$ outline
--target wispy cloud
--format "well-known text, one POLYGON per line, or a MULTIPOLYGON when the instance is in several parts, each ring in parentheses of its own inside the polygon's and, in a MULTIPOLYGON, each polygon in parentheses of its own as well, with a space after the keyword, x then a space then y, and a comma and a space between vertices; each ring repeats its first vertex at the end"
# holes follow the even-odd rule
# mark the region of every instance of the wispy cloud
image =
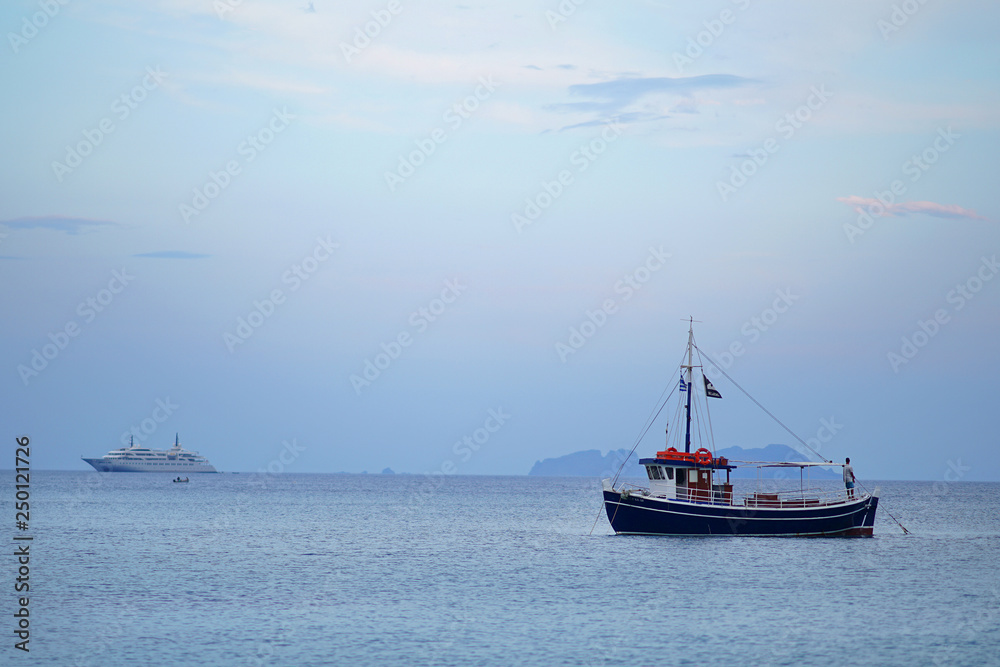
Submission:
MULTIPOLYGON (((640 112, 629 112, 616 115, 614 118, 617 122, 625 124, 648 121, 657 120, 671 117, 667 115, 649 114, 640 112)), ((608 120, 603 118, 596 119, 564 126, 559 130, 567 130, 585 127, 600 126, 607 124, 608 120)))
POLYGON ((569 92, 571 96, 592 98, 590 101, 564 103, 549 106, 550 110, 566 112, 613 112, 634 103, 644 96, 657 93, 675 93, 686 97, 703 90, 725 88, 732 88, 753 83, 752 79, 726 74, 715 74, 689 77, 625 77, 599 83, 570 85, 569 92))
POLYGON ((567 87, 569 95, 582 100, 547 105, 544 110, 558 114, 577 114, 576 120, 560 129, 564 130, 599 125, 614 117, 621 123, 630 124, 648 122, 671 118, 674 113, 698 114, 701 104, 710 103, 699 99, 699 94, 709 90, 730 89, 754 83, 755 80, 728 74, 715 74, 689 77, 648 77, 624 76, 598 83, 574 84, 567 87))
POLYGON ((70 235, 75 235, 89 231, 95 231, 100 228, 113 227, 121 227, 120 223, 110 221, 62 216, 40 216, 38 217, 22 217, 4 221, 0 221, 0 225, 12 230, 26 230, 45 229, 64 233, 70 235))
POLYGON ((989 219, 979 215, 976 211, 952 204, 942 204, 926 201, 920 201, 902 202, 885 205, 875 198, 866 198, 852 195, 845 197, 838 197, 837 201, 848 204, 858 212, 866 211, 872 215, 893 217, 898 215, 925 214, 941 218, 987 220, 989 219))
POLYGON ((175 250, 165 250, 136 254, 132 257, 156 258, 167 259, 200 259, 209 257, 212 255, 206 254, 175 250))

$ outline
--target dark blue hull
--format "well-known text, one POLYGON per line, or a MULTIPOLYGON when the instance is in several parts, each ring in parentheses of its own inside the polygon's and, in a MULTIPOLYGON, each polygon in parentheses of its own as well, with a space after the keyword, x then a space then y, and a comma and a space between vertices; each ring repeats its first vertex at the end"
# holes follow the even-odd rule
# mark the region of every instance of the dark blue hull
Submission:
POLYGON ((788 508, 748 507, 677 501, 636 495, 623 496, 620 492, 604 490, 605 508, 613 530, 619 534, 663 535, 791 536, 872 536, 878 496, 867 496, 852 502, 823 506, 788 508))

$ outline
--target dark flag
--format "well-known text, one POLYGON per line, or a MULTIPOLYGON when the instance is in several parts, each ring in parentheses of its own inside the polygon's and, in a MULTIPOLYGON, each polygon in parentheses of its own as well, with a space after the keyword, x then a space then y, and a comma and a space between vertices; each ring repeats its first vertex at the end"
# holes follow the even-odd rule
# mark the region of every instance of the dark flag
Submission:
POLYGON ((705 389, 706 397, 717 398, 722 398, 721 394, 712 384, 707 377, 703 375, 703 379, 705 384, 705 389))

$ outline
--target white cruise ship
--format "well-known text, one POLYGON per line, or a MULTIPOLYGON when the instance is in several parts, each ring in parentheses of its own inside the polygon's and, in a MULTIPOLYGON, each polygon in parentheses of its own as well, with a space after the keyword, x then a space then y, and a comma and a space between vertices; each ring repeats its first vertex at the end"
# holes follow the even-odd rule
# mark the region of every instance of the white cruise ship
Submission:
POLYGON ((130 447, 110 451, 104 457, 94 459, 82 458, 99 472, 156 472, 179 473, 216 473, 217 471, 206 458, 197 453, 183 449, 179 443, 179 435, 175 435, 175 444, 170 450, 158 450, 135 445, 130 438, 130 447))

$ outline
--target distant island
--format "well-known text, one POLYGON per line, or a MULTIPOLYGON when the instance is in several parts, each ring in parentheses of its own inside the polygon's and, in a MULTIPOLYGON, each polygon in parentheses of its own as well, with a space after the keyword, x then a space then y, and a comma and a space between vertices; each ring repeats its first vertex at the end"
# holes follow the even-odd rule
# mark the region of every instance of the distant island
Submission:
MULTIPOLYGON (((613 477, 628 455, 628 449, 613 450, 604 455, 597 449, 576 452, 559 457, 537 461, 528 473, 532 476, 566 476, 613 477)), ((732 460, 790 462, 810 460, 791 447, 780 444, 770 444, 765 447, 745 449, 737 446, 717 450, 714 455, 732 460)), ((627 478, 646 478, 645 470, 639 464, 639 456, 632 454, 621 474, 627 478)), ((841 471, 835 468, 814 468, 808 472, 811 479, 841 479, 841 471)), ((798 477, 798 470, 778 469, 761 469, 761 476, 768 478, 798 477)), ((736 479, 757 478, 757 469, 750 467, 741 467, 732 471, 731 478, 736 479)))

